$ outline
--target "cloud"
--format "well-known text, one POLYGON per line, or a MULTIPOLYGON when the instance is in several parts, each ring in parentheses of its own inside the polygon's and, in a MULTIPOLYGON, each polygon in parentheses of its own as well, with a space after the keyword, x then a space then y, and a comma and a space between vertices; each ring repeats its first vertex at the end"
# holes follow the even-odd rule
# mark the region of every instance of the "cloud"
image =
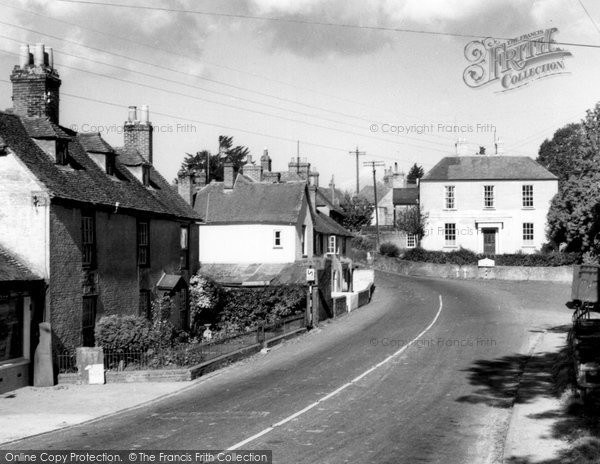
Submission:
MULTIPOLYGON (((302 56, 317 56, 330 54, 349 55, 368 54, 399 42, 403 36, 399 33, 352 28, 322 26, 306 24, 311 22, 351 24, 455 33, 480 36, 513 37, 542 28, 551 27, 565 27, 563 33, 581 34, 581 28, 574 29, 573 24, 581 24, 584 13, 573 4, 565 6, 565 2, 558 0, 499 0, 482 2, 478 0, 386 0, 382 1, 366 0, 247 0, 250 9, 255 15, 281 18, 288 21, 267 21, 259 25, 260 31, 267 38, 269 46, 275 49, 285 49, 302 56)), ((592 29, 590 23, 585 27, 587 39, 592 40, 592 29)))

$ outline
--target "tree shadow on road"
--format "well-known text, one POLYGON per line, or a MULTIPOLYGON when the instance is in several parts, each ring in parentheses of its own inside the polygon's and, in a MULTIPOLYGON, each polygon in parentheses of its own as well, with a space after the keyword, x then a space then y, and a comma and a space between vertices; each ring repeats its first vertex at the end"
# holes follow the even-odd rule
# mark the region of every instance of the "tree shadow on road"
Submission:
MULTIPOLYGON (((530 456, 511 457, 503 461, 508 464, 583 464, 600 463, 600 408, 596 406, 583 405, 577 397, 568 394, 574 383, 573 363, 568 348, 564 347, 558 352, 529 355, 513 355, 491 360, 487 359, 477 360, 466 370, 471 385, 478 387, 473 393, 457 398, 458 402, 474 404, 485 404, 492 407, 509 408, 516 404, 525 404, 541 397, 557 397, 563 395, 563 405, 561 409, 545 411, 528 417, 541 420, 553 419, 551 438, 563 440, 570 445, 564 450, 559 452, 556 458, 543 461, 533 461, 530 456), (527 366, 527 375, 522 374, 527 366)), ((566 333, 570 329, 570 325, 550 328, 547 332, 566 333)))

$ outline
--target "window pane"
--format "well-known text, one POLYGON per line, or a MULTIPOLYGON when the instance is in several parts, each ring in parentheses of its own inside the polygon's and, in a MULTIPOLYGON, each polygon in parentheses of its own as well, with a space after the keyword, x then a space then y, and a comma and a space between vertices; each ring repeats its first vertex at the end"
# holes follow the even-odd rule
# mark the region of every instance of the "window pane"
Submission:
POLYGON ((446 245, 455 245, 456 241, 456 225, 453 223, 446 223, 445 226, 445 239, 446 245))
POLYGON ((530 242, 534 240, 534 224, 532 223, 523 223, 523 241, 526 242, 530 242))
POLYGON ((523 207, 533 207, 533 185, 523 185, 522 188, 522 201, 523 207))
POLYGON ((484 186, 484 207, 489 208, 494 206, 494 186, 484 186))
POLYGON ((18 298, 13 296, 12 298, 8 295, 0 295, 0 362, 21 357, 23 353, 22 339, 23 335, 23 312, 18 298))
POLYGON ((445 186, 445 198, 446 208, 449 209, 454 209, 455 207, 455 186, 445 186))

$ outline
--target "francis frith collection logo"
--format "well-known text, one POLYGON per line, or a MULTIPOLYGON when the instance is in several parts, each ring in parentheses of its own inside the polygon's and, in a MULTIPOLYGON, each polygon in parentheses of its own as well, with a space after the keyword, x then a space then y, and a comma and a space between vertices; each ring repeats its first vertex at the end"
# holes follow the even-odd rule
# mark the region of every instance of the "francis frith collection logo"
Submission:
POLYGON ((522 87, 542 78, 566 73, 564 59, 573 55, 568 51, 558 47, 553 37, 558 31, 557 27, 533 32, 510 40, 501 40, 494 38, 473 41, 465 46, 464 55, 471 64, 464 70, 463 79, 467 86, 474 88, 479 88, 493 83, 498 82, 501 88, 500 93, 522 87))

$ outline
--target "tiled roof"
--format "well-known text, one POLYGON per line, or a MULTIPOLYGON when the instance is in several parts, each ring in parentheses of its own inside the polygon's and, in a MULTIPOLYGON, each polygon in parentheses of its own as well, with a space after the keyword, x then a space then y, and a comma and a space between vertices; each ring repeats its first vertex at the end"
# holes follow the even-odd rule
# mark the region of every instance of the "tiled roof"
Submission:
POLYGON ((114 149, 119 156, 119 159, 121 163, 127 166, 133 167, 134 166, 139 166, 149 164, 147 160, 141 155, 137 149, 134 148, 116 147, 114 149))
POLYGON ((86 152, 101 153, 114 153, 115 151, 108 143, 104 141, 99 133, 78 133, 77 136, 79 141, 83 147, 86 152))
MULTIPOLYGON (((374 189, 372 185, 367 185, 360 189, 358 196, 366 199, 368 202, 373 203, 375 202, 374 197, 374 189)), ((390 190, 390 188, 385 186, 379 182, 377 185, 377 193, 378 201, 382 199, 390 190)))
POLYGON ((235 286, 260 286, 290 284, 304 284, 306 281, 306 272, 307 264, 302 262, 296 262, 292 263, 261 263, 239 264, 202 264, 201 273, 208 275, 221 284, 235 286))
POLYGON ((393 205, 414 205, 418 204, 418 200, 419 192, 418 188, 393 188, 393 205))
POLYGON ((47 118, 33 118, 23 117, 21 119, 29 136, 36 138, 68 138, 74 135, 73 131, 63 128, 52 122, 47 118))
POLYGON ((20 260, 1 247, 0 248, 0 282, 15 281, 20 281, 41 280, 41 278, 32 273, 20 260))
POLYGON ((446 157, 441 160, 422 178, 421 182, 445 180, 554 180, 558 178, 531 158, 524 156, 505 156, 492 155, 488 156, 468 156, 446 157))
POLYGON ((344 228, 344 227, 328 216, 317 211, 313 218, 314 220, 314 229, 318 232, 323 234, 345 236, 351 237, 354 235, 349 231, 344 228))
POLYGON ((327 207, 332 210, 336 211, 339 213, 343 214, 343 210, 340 207, 335 205, 331 200, 331 194, 330 190, 319 188, 318 187, 315 197, 317 207, 327 207))
POLYGON ((72 168, 60 167, 29 137, 23 124, 18 116, 0 112, 0 135, 7 145, 46 188, 53 198, 113 207, 118 202, 120 208, 197 220, 198 216, 192 209, 156 170, 151 169, 150 176, 151 183, 155 188, 144 187, 127 169, 119 160, 118 155, 115 164, 116 177, 107 176, 87 154, 79 136, 71 138, 68 144, 69 156, 73 161, 72 168))
POLYGON ((253 183, 236 180, 234 188, 229 191, 225 190, 222 182, 213 182, 197 192, 194 207, 196 211, 205 222, 213 224, 248 223, 279 224, 296 224, 306 193, 306 182, 278 183, 253 183))

